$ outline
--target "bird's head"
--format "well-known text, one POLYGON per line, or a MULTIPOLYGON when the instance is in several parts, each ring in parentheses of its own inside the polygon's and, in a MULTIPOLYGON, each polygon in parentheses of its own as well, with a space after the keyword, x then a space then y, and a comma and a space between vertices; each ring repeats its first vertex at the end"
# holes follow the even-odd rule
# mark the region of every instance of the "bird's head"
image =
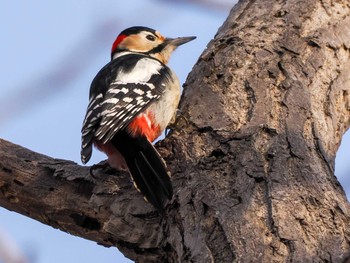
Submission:
POLYGON ((166 64, 170 58, 171 54, 177 47, 190 41, 197 38, 193 36, 189 37, 167 38, 163 36, 157 31, 150 28, 137 26, 135 27, 131 27, 121 32, 114 42, 112 47, 111 54, 112 59, 116 57, 121 52, 125 51, 136 52, 146 54, 157 59, 166 64))

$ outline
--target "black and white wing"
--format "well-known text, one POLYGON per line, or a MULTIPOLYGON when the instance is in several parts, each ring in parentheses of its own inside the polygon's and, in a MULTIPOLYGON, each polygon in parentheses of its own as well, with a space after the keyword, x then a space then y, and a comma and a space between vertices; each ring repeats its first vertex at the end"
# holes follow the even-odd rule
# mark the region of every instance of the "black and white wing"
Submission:
POLYGON ((171 72, 169 68, 157 60, 146 56, 135 54, 128 54, 120 57, 112 61, 103 68, 97 75, 92 83, 90 91, 90 100, 82 129, 82 145, 81 154, 82 162, 85 163, 90 159, 92 152, 92 145, 94 138, 104 143, 109 142, 118 131, 123 128, 137 115, 144 110, 154 101, 160 98, 169 82, 172 81, 171 72))

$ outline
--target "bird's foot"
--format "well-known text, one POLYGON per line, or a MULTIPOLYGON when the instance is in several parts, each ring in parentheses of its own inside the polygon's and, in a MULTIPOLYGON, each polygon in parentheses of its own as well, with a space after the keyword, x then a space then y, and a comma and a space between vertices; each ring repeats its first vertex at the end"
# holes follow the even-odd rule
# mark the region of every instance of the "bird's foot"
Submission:
POLYGON ((186 128, 189 124, 189 123, 186 117, 182 114, 180 110, 178 109, 174 115, 172 119, 167 127, 165 131, 165 136, 167 136, 170 131, 173 130, 179 130, 183 127, 185 126, 186 128), (183 123, 185 124, 182 124, 183 123))

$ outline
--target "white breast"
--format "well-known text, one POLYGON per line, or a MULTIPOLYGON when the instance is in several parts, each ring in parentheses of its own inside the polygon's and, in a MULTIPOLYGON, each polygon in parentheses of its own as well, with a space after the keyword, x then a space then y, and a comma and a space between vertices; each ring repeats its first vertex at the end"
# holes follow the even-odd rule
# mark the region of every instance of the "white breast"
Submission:
POLYGON ((161 131, 163 132, 170 122, 174 115, 178 107, 179 102, 180 98, 180 94, 181 90, 179 81, 176 75, 171 71, 172 79, 173 80, 165 84, 165 90, 160 99, 151 105, 148 109, 155 114, 155 119, 156 123, 160 126, 161 131))

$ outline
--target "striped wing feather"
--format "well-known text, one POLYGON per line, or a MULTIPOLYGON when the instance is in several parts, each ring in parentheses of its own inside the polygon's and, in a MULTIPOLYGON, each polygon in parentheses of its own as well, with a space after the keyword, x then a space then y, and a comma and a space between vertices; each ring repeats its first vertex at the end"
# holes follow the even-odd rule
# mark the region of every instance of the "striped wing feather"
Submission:
POLYGON ((159 98, 164 91, 165 83, 171 79, 171 75, 168 67, 157 60, 137 54, 128 54, 112 61, 102 68, 93 81, 90 90, 90 101, 87 110, 82 129, 82 145, 81 154, 82 162, 85 163, 89 161, 92 151, 92 145, 94 138, 105 143, 109 142, 118 131, 123 128, 136 116, 147 108, 151 103, 159 98))
POLYGON ((159 98, 161 94, 161 90, 155 89, 152 84, 140 83, 117 83, 110 86, 104 100, 101 105, 101 121, 99 126, 95 133, 96 138, 104 143, 106 143, 111 140, 116 133, 126 125, 138 114, 143 111, 155 100, 159 98), (141 91, 145 94, 140 95, 141 91))

